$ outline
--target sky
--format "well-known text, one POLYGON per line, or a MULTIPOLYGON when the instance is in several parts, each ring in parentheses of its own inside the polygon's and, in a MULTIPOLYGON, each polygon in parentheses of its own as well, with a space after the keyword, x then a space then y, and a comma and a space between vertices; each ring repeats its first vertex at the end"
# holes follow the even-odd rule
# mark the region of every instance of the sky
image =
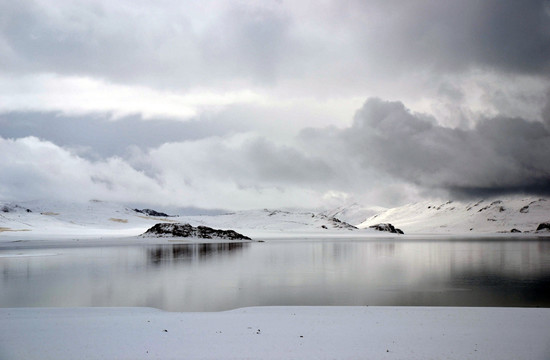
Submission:
POLYGON ((177 206, 203 209, 328 208, 357 202, 364 205, 391 207, 428 198, 462 199, 522 194, 550 195, 550 1, 534 0, 400 0, 243 1, 121 0, 0 0, 0 200, 9 201, 48 199, 83 202, 93 199, 146 204, 160 208, 177 206))

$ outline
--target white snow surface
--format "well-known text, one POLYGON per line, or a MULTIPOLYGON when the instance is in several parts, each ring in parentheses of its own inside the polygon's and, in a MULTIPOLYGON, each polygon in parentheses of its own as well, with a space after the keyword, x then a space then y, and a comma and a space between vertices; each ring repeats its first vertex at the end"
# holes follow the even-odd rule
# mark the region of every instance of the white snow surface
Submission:
POLYGON ((32 359, 277 359, 521 359, 550 359, 550 309, 522 308, 379 307, 254 307, 214 313, 171 313, 149 308, 12 308, 0 309, 0 358, 7 360, 32 359))
MULTIPOLYGON (((106 242, 114 238, 137 237, 157 223, 167 222, 188 223, 194 226, 204 225, 212 228, 226 230, 231 229, 254 239, 294 237, 312 237, 327 236, 328 237, 382 235, 372 230, 351 229, 345 225, 323 214, 303 211, 257 210, 235 212, 221 215, 204 215, 159 217, 145 215, 119 204, 94 200, 86 203, 41 202, 37 201, 18 203, 0 203, 0 241, 53 240, 60 241, 77 239, 81 240, 102 239, 106 242)), ((135 238, 131 240, 138 243, 167 241, 157 238, 135 238)))
MULTIPOLYGON (((202 225, 223 230, 231 229, 256 240, 286 238, 332 237, 337 238, 395 236, 367 228, 378 223, 389 223, 404 231, 406 235, 438 234, 445 235, 475 235, 509 233, 513 228, 532 235, 540 223, 550 221, 550 201, 539 198, 506 198, 466 202, 456 201, 439 202, 427 201, 385 210, 373 215, 375 209, 354 204, 349 207, 341 207, 320 213, 304 211, 258 210, 242 211, 218 215, 205 215, 158 217, 148 216, 119 204, 94 200, 86 203, 43 202, 39 201, 16 203, 0 202, 0 242, 35 240, 98 240, 106 243, 116 238, 130 238, 137 243, 159 242, 163 240, 136 238, 156 223, 167 222, 189 223, 194 226, 202 225), (357 225, 361 230, 351 229, 332 219, 336 218, 354 224, 370 215, 366 220, 357 225)), ((547 231, 536 235, 550 235, 547 231)))
POLYGON ((349 205, 344 205, 331 209, 324 211, 321 213, 329 217, 333 217, 337 218, 342 221, 346 222, 353 225, 362 223, 368 218, 386 210, 387 209, 379 206, 365 206, 358 203, 353 203, 349 205))
MULTIPOLYGON (((486 234, 509 233, 513 228, 533 235, 539 223, 550 222, 550 201, 543 198, 526 197, 522 198, 512 197, 499 198, 465 202, 461 201, 448 201, 444 202, 428 201, 420 202, 386 210, 368 218, 356 226, 364 228, 380 223, 389 223, 409 234, 486 234)), ((545 235, 543 232, 538 235, 545 235)))

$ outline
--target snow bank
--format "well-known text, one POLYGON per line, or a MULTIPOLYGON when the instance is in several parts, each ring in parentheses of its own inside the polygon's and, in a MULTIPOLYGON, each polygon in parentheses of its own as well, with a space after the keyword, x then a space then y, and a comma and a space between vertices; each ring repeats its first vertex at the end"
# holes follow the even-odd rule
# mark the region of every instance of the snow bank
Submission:
POLYGON ((214 313, 171 313, 149 308, 75 308, 71 309, 33 308, 0 309, 0 358, 8 360, 23 359, 217 359, 253 358, 270 359, 465 359, 550 359, 550 309, 518 308, 378 307, 257 307, 214 313))

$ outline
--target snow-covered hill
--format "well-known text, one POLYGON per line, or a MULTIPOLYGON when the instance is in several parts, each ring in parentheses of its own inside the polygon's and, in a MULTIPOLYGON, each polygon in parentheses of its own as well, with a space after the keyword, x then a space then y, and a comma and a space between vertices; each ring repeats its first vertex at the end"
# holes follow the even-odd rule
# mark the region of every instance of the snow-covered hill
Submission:
POLYGON ((321 214, 331 218, 335 218, 353 225, 362 223, 364 221, 368 218, 387 209, 382 207, 376 206, 364 206, 357 203, 352 203, 354 204, 340 206, 336 208, 324 211, 321 214))
MULTIPOLYGON (((180 217, 181 221, 187 222, 195 226, 202 225, 217 228, 229 228, 252 237, 275 236, 281 237, 292 236, 290 237, 305 235, 331 235, 336 236, 339 234, 348 235, 359 230, 353 226, 338 219, 322 214, 310 212, 304 212, 273 210, 264 209, 260 210, 241 211, 214 216, 184 216, 180 217)), ((365 231, 359 231, 361 234, 365 231)))
POLYGON ((438 234, 489 233, 495 233, 510 232, 514 229, 524 232, 534 232, 540 223, 550 221, 550 203, 547 199, 527 197, 529 198, 506 198, 468 202, 457 201, 439 202, 427 201, 403 206, 386 210, 369 218, 357 226, 363 228, 376 224, 388 222, 401 229, 407 234, 433 233, 438 234))
POLYGON ((535 198, 502 198, 469 202, 438 202, 428 201, 386 210, 371 216, 373 209, 355 205, 349 208, 344 207, 319 213, 301 211, 259 210, 242 211, 218 215, 167 216, 151 216, 149 210, 140 212, 120 204, 98 201, 83 203, 39 202, 0 203, 0 240, 35 239, 102 238, 138 236, 157 223, 186 223, 196 226, 202 225, 217 229, 230 229, 252 238, 270 238, 324 236, 334 237, 383 236, 380 232, 367 228, 380 223, 389 223, 409 234, 484 234, 508 232, 514 229, 524 232, 534 232, 540 223, 550 222, 550 200, 535 198), (348 224, 345 220, 358 224, 359 230, 348 224))
POLYGON ((152 216, 150 210, 140 212, 128 207, 118 204, 94 200, 87 203, 42 202, 38 201, 17 203, 0 203, 0 239, 37 239, 46 237, 69 238, 118 237, 140 235, 157 223, 165 222, 172 223, 188 223, 194 226, 202 225, 218 229, 231 229, 251 237, 263 237, 300 236, 304 234, 318 234, 329 235, 348 234, 355 230, 365 234, 366 230, 359 230, 348 224, 326 215, 309 212, 294 212, 274 210, 263 210, 243 211, 219 215, 169 216, 152 216))
POLYGON ((76 237, 84 238, 93 237, 131 236, 140 234, 146 229, 162 219, 158 217, 151 217, 114 203, 93 200, 87 203, 69 203, 45 201, 35 201, 16 203, 0 203, 0 237, 36 238, 54 236, 61 238, 76 237))

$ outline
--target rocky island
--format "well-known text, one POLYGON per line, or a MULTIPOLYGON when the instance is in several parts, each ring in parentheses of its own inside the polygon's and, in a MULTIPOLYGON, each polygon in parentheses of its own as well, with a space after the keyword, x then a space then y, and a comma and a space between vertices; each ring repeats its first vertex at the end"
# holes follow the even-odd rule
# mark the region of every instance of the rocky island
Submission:
POLYGON ((146 231, 142 236, 167 237, 197 238, 206 239, 235 240, 252 240, 252 239, 237 232, 232 230, 221 230, 203 226, 194 227, 190 224, 174 223, 158 223, 146 231))

